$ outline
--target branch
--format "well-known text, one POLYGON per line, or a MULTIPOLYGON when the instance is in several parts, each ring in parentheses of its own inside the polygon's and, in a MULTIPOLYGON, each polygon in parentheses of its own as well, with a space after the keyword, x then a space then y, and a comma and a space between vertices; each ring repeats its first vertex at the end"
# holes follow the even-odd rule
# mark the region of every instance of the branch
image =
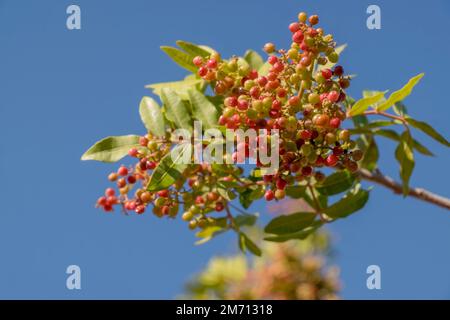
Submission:
MULTIPOLYGON (((365 169, 360 169, 358 172, 362 179, 374 182, 387 188, 392 190, 395 194, 402 194, 402 185, 397 182, 390 177, 384 175, 379 171, 371 172, 365 169)), ((420 188, 410 188, 408 195, 433 204, 450 210, 450 199, 433 193, 424 189, 420 188)))

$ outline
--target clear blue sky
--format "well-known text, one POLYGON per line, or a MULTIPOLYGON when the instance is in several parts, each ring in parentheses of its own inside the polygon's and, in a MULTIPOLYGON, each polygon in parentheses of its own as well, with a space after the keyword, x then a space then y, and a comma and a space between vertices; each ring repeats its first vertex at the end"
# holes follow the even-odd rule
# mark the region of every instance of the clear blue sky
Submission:
MULTIPOLYGON (((234 252, 234 234, 226 235, 204 246, 194 247, 194 234, 180 221, 159 220, 150 215, 125 217, 119 214, 106 215, 93 208, 94 201, 107 185, 106 176, 115 166, 79 161, 80 156, 96 139, 113 134, 143 133, 137 109, 141 96, 149 94, 144 84, 180 79, 185 73, 165 57, 158 46, 172 44, 178 39, 207 44, 222 52, 224 56, 243 53, 247 48, 260 48, 269 40, 285 46, 289 41, 288 23, 302 10, 320 15, 323 28, 335 34, 336 40, 349 45, 341 61, 348 72, 358 74, 349 93, 358 98, 362 89, 397 89, 412 76, 422 72, 427 74, 407 102, 411 115, 431 123, 445 135, 449 136, 448 85, 450 46, 450 3, 444 0, 412 1, 89 1, 48 0, 44 1, 0 0, 0 199, 0 298, 171 298, 181 291, 183 282, 202 267, 213 254, 234 252), (82 268, 82 291, 68 291, 65 286, 65 267, 75 263, 82 268), (66 7, 74 2, 82 8, 82 31, 66 30, 66 7), (366 28, 366 9, 369 4, 378 4, 382 11, 382 30, 371 31, 366 28)), ((342 267, 343 298, 450 298, 450 212, 415 200, 406 200, 376 186, 364 211, 330 226, 336 241, 336 262, 342 267), (377 263, 382 269, 382 290, 374 292, 365 288, 366 266, 377 263)), ((436 152, 437 158, 417 157, 417 168, 412 179, 412 185, 423 186, 449 196, 448 150, 418 134, 436 152)), ((397 177, 397 165, 393 160, 393 144, 383 143, 382 169, 397 177)), ((258 204, 251 209, 264 211, 265 206, 258 204)))

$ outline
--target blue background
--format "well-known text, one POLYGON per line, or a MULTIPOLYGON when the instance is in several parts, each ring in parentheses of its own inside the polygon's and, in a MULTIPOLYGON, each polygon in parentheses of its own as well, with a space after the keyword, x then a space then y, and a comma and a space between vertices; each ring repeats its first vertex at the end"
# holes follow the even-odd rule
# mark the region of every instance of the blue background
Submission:
MULTIPOLYGON (((144 84, 180 79, 186 74, 159 50, 159 45, 172 45, 178 39, 211 45, 226 57, 235 53, 241 54, 248 48, 260 49, 267 40, 287 47, 290 37, 287 26, 302 10, 319 15, 325 30, 334 33, 336 41, 349 44, 341 61, 347 72, 358 74, 349 92, 358 99, 363 89, 398 89, 411 77, 423 71, 426 75, 406 102, 413 117, 430 122, 445 135, 449 136, 448 100, 450 1, 261 1, 10 1, 0 1, 0 212, 0 298, 171 298, 181 292, 184 281, 203 266, 213 254, 235 252, 234 234, 225 235, 201 247, 193 246, 194 236, 181 221, 160 220, 149 214, 141 216, 106 215, 93 207, 94 202, 107 185, 106 175, 117 166, 80 161, 80 155, 96 140, 105 136, 143 132, 137 109, 141 96, 150 94, 144 84), (66 30, 66 7, 73 3, 80 5, 82 12, 82 31, 66 30), (82 268, 82 290, 67 291, 65 268, 75 263, 82 268), (378 4, 382 11, 382 30, 373 31, 366 29, 366 9, 369 4, 378 4)), ((336 262, 342 267, 343 298, 450 298, 450 215, 448 211, 413 199, 405 199, 376 186, 366 210, 331 225, 336 247, 336 262), (375 263, 382 268, 382 290, 366 289, 366 267, 375 263)), ((412 179, 412 185, 423 186, 449 196, 448 150, 420 134, 416 134, 436 152, 437 158, 417 157, 417 166, 412 179)), ((393 159, 394 144, 383 141, 381 166, 385 172, 397 177, 398 166, 393 159)), ((251 209, 265 211, 262 203, 251 209)))

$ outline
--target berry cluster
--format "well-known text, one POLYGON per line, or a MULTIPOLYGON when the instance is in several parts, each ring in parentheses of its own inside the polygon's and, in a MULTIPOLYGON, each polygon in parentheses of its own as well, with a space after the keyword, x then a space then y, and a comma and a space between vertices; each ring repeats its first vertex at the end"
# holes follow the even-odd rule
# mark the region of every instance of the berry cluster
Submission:
MULTIPOLYGON (((350 77, 344 75, 344 67, 335 64, 339 58, 333 37, 325 34, 323 28, 316 28, 319 19, 315 14, 309 17, 304 13, 300 13, 297 21, 288 25, 293 37, 290 50, 277 50, 274 44, 268 42, 263 48, 269 55, 267 59, 268 72, 253 70, 242 58, 234 57, 224 61, 217 52, 206 58, 198 56, 192 60, 198 68, 198 75, 209 83, 217 96, 223 99, 224 108, 218 124, 230 129, 266 129, 270 137, 274 129, 279 130, 279 147, 280 166, 276 173, 262 176, 259 181, 242 179, 243 169, 233 165, 222 165, 220 169, 208 164, 192 164, 182 173, 182 177, 167 189, 151 192, 147 188, 152 173, 163 157, 169 153, 173 145, 169 131, 165 137, 156 137, 150 134, 140 138, 140 147, 129 150, 129 155, 138 160, 134 167, 121 166, 117 171, 109 175, 109 180, 117 184, 119 194, 109 187, 96 203, 106 211, 111 211, 115 205, 121 205, 125 212, 132 211, 141 214, 151 207, 154 214, 159 217, 166 216, 175 217, 183 205, 182 219, 188 221, 191 229, 207 226, 216 221, 207 213, 228 210, 228 200, 218 188, 219 183, 235 183, 244 189, 252 184, 264 187, 263 194, 267 201, 284 198, 286 186, 306 181, 310 184, 323 181, 326 175, 317 168, 326 167, 345 168, 353 172, 358 169, 357 163, 363 156, 361 151, 355 149, 355 142, 350 139, 350 132, 340 127, 346 116, 342 106, 346 98, 345 90, 350 84, 350 77), (133 195, 128 195, 135 188, 133 195)), ((245 156, 249 156, 249 141, 239 143, 237 147, 245 149, 245 156)), ((264 167, 257 159, 257 167, 264 167)), ((257 142, 258 148, 266 147, 257 142)))
MULTIPOLYGON (((354 150, 355 142, 350 140, 350 132, 340 127, 346 116, 341 104, 346 100, 345 90, 350 84, 350 77, 344 75, 343 66, 325 67, 335 64, 339 58, 332 35, 325 35, 323 29, 315 27, 319 20, 317 15, 308 16, 303 12, 298 15, 298 21, 291 23, 288 27, 292 34, 292 44, 289 50, 276 50, 275 44, 267 43, 263 50, 270 55, 266 61, 271 65, 267 75, 262 75, 238 58, 233 58, 228 61, 221 60, 219 54, 214 54, 208 60, 198 56, 193 61, 198 68, 198 75, 213 85, 216 94, 224 96, 224 109, 218 123, 232 129, 240 128, 267 129, 278 129, 280 133, 280 169, 276 175, 264 176, 264 182, 272 187, 264 194, 267 201, 284 198, 286 185, 313 176, 319 182, 325 178, 324 174, 316 169, 324 166, 346 168, 354 173, 358 168, 357 162, 362 158, 362 151, 354 150)), ((246 152, 249 144, 245 144, 246 152)))

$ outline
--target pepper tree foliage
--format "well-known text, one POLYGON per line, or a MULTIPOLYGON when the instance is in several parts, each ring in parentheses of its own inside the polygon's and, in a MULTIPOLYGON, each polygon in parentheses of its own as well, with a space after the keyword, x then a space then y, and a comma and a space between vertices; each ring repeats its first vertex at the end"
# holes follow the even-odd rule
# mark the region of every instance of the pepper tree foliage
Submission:
POLYGON ((239 300, 278 299, 283 300, 325 300, 338 299, 341 286, 339 279, 339 268, 329 262, 333 252, 330 246, 330 236, 323 232, 317 232, 303 241, 280 243, 261 242, 262 249, 265 253, 263 257, 255 259, 240 254, 229 256, 217 256, 210 259, 206 267, 188 282, 181 298, 186 299, 204 299, 239 300))
MULTIPOLYGON (((394 157, 399 163, 404 196, 408 194, 408 184, 414 168, 414 153, 433 155, 428 149, 412 137, 412 128, 419 130, 448 147, 450 143, 427 123, 413 119, 402 102, 422 78, 423 73, 413 77, 401 88, 388 95, 388 91, 365 91, 362 98, 356 101, 344 93, 350 84, 351 76, 345 75, 343 67, 336 64, 345 46, 337 46, 332 36, 317 26, 319 19, 317 15, 307 16, 303 11, 289 27, 293 42, 288 50, 278 49, 270 42, 263 49, 269 55, 266 62, 256 51, 248 50, 243 57, 235 56, 225 59, 217 52, 209 47, 178 40, 177 47, 160 47, 172 60, 191 73, 182 80, 148 85, 159 98, 160 103, 148 96, 143 98, 138 109, 147 132, 142 135, 112 136, 97 142, 82 156, 82 160, 116 162, 128 155, 138 162, 132 167, 123 166, 109 175, 109 180, 117 184, 118 192, 109 187, 96 203, 108 212, 119 205, 125 213, 133 212, 140 214, 150 210, 158 217, 175 218, 180 214, 191 229, 199 229, 197 235, 202 243, 228 230, 237 232, 240 249, 260 256, 261 250, 243 231, 242 227, 255 224, 257 216, 244 212, 256 200, 263 198, 267 201, 280 200, 285 197, 302 198, 314 209, 310 212, 299 212, 274 218, 265 227, 267 241, 283 242, 292 239, 303 239, 325 224, 347 217, 364 207, 369 197, 369 191, 361 188, 359 170, 376 171, 379 154, 376 138, 382 137, 398 142, 394 157), (177 143, 171 134, 178 128, 193 130, 193 120, 201 121, 204 129, 266 129, 269 140, 274 129, 279 129, 279 169, 274 174, 264 174, 264 165, 257 159, 256 164, 246 171, 237 164, 204 163, 200 164, 186 164, 173 157, 175 151, 179 158, 191 150, 191 145, 177 143), (389 127, 400 126, 402 133, 389 127)), ((236 150, 242 150, 249 157, 251 145, 248 141, 237 141, 236 150)), ((265 145, 256 140, 256 148, 260 152, 265 145)))

